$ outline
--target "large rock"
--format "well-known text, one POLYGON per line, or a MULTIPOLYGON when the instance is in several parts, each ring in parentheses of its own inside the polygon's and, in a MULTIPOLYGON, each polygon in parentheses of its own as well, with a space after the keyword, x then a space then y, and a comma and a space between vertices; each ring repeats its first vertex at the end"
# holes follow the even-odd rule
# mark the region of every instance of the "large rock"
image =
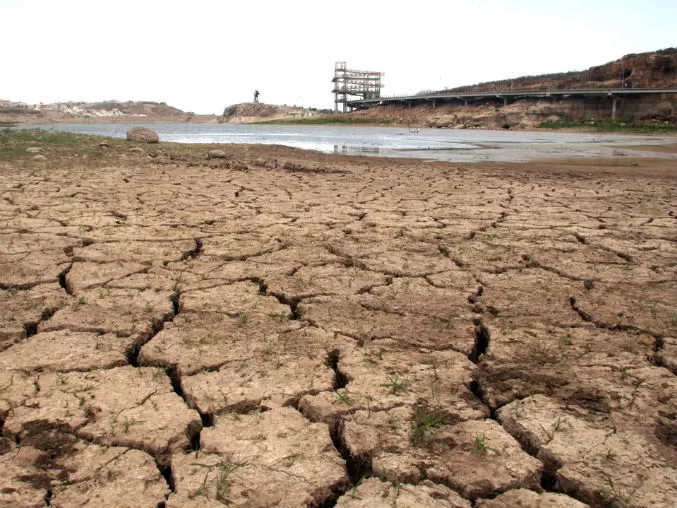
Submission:
POLYGON ((143 127, 132 127, 127 133, 127 140, 136 142, 145 143, 159 143, 159 137, 156 132, 149 128, 143 127))
POLYGON ((208 152, 208 155, 207 153, 209 159, 224 159, 232 157, 224 151, 222 150, 216 149, 208 152))

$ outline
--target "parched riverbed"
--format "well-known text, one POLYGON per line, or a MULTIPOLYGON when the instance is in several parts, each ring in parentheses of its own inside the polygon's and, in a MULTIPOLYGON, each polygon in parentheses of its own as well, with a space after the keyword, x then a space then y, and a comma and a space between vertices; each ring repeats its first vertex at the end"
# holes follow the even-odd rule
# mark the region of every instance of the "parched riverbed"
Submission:
POLYGON ((225 158, 207 158, 211 145, 135 145, 119 140, 57 134, 3 133, 0 166, 0 505, 21 506, 329 506, 352 507, 673 506, 677 497, 677 173, 671 160, 626 158, 482 165, 340 156, 273 146, 227 145, 225 158))

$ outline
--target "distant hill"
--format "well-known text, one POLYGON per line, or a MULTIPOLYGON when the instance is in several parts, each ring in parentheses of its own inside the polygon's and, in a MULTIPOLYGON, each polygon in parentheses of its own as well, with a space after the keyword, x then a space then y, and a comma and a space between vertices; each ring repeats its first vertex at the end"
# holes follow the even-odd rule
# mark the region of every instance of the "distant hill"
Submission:
POLYGON ((24 106, 17 108, 6 108, 0 107, 0 122, 36 123, 128 123, 143 122, 147 123, 170 122, 182 122, 215 123, 217 117, 213 115, 196 115, 191 112, 186 112, 162 102, 142 101, 128 101, 124 102, 113 100, 95 102, 70 102, 24 106))
MULTIPOLYGON (((189 113, 183 111, 177 108, 170 106, 163 102, 160 103, 147 101, 137 102, 130 101, 123 103, 119 103, 118 109, 129 115, 136 115, 145 114, 146 116, 161 117, 181 117, 185 118, 189 113)), ((108 103, 99 103, 103 105, 108 103)))
POLYGON ((444 91, 461 93, 466 92, 492 91, 499 89, 517 89, 521 90, 538 89, 601 88, 621 87, 621 78, 625 86, 631 86, 637 88, 664 88, 677 87, 677 48, 669 48, 661 50, 636 54, 628 54, 617 60, 581 71, 574 71, 515 78, 476 84, 449 89, 444 91))

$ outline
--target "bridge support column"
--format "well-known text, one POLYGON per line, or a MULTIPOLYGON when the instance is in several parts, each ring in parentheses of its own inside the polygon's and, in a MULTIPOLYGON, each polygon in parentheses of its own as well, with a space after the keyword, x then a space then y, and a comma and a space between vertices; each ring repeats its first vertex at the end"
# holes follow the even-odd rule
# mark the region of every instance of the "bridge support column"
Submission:
POLYGON ((617 102, 617 98, 614 96, 612 96, 612 112, 611 116, 612 120, 615 120, 616 116, 617 102))
POLYGON ((434 99, 432 102, 432 109, 436 109, 436 102, 434 99))
POLYGON ((468 99, 464 100, 464 106, 468 106, 468 100, 466 100, 468 99))
POLYGON ((508 105, 508 99, 507 97, 503 97, 503 105, 504 107, 508 105))
POLYGON ((410 100, 408 103, 408 108, 411 108, 412 104, 410 100))

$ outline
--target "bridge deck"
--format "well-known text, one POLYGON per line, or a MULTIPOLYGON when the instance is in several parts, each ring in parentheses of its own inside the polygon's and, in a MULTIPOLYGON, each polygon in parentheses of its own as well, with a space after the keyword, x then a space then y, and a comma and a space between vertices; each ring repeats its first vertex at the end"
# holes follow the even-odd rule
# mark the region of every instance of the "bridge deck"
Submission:
POLYGON ((677 94, 677 88, 605 88, 599 89, 539 90, 507 90, 480 92, 441 92, 425 94, 383 97, 368 99, 351 100, 347 101, 350 107, 356 107, 371 106, 379 104, 403 102, 409 103, 442 100, 469 100, 487 98, 511 99, 532 97, 536 98, 551 97, 594 96, 626 96, 652 94, 677 94))

